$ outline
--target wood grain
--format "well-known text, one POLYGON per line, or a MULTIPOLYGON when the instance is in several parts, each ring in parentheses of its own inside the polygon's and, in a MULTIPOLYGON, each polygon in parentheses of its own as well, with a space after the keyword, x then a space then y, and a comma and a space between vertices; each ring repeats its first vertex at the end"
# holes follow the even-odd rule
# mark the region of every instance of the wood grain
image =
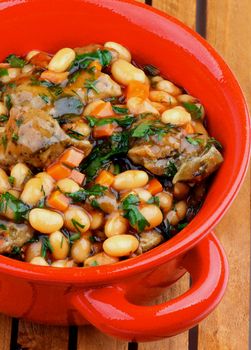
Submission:
MULTIPOLYGON (((66 327, 45 326, 21 320, 19 323, 18 341, 17 342, 19 346, 23 349, 28 350, 68 350, 68 328, 66 327)), ((4 349, 7 350, 8 348, 4 349)))
POLYGON ((12 322, 10 317, 0 314, 0 350, 8 350, 10 346, 11 334, 11 330, 12 322))
POLYGON ((152 3, 153 7, 157 8, 170 15, 175 17, 180 20, 187 25, 192 28, 195 29, 196 19, 196 1, 194 0, 181 0, 183 1, 175 0, 153 0, 152 3))
MULTIPOLYGON (((227 254, 230 267, 230 276, 227 293, 219 306, 199 327, 199 350, 248 350, 249 308, 249 286, 250 236, 250 171, 239 194, 231 208, 218 226, 216 230, 227 254)), ((251 30, 249 17, 251 10, 251 4, 250 0, 224 0, 220 1, 216 0, 208 0, 207 35, 207 39, 225 59, 236 75, 249 103, 249 107, 251 107, 251 99, 250 90, 251 72, 250 68, 251 60, 251 30)))

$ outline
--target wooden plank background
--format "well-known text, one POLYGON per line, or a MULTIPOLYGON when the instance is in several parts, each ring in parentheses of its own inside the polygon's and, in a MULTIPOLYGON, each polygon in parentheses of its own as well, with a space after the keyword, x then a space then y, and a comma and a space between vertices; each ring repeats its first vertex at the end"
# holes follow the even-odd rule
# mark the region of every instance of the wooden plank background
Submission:
MULTIPOLYGON (((29 322, 13 320, 6 316, 0 314, 0 350, 83 350, 170 350, 248 350, 249 304, 249 289, 250 233, 250 172, 249 172, 238 196, 230 209, 216 229, 217 233, 225 248, 230 263, 230 278, 227 292, 223 300, 217 309, 193 331, 187 332, 172 338, 152 343, 130 344, 110 338, 90 326, 77 328, 55 327, 37 325, 29 322)), ((226 60, 235 73, 246 95, 250 107, 251 105, 250 85, 251 79, 251 28, 249 19, 251 11, 251 0, 208 0, 207 5, 205 0, 148 0, 145 2, 179 19, 194 29, 198 29, 226 60)), ((182 293, 189 287, 189 278, 184 276, 182 280, 174 286, 159 301, 174 297, 182 293)))

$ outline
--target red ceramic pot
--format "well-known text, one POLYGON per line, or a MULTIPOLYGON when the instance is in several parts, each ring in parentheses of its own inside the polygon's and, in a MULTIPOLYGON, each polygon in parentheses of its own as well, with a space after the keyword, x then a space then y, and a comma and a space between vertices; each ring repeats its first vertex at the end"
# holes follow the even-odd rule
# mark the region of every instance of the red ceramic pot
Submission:
POLYGON ((159 67, 165 76, 184 87, 193 95, 199 98, 205 106, 208 114, 210 133, 222 142, 224 149, 224 163, 215 177, 202 209, 193 221, 179 234, 166 243, 139 257, 113 265, 88 268, 75 268, 63 269, 36 266, 0 256, 0 311, 12 316, 21 317, 38 322, 57 324, 84 324, 89 322, 104 332, 128 340, 146 341, 174 335, 195 325, 212 311, 222 298, 227 283, 228 269, 226 259, 219 242, 211 231, 223 215, 236 195, 247 169, 250 148, 249 139, 250 127, 247 109, 242 93, 233 75, 223 61, 209 45, 196 34, 179 22, 155 10, 131 1, 105 0, 32 0, 12 1, 0 1, 1 59, 11 52, 23 54, 32 49, 38 48, 44 50, 53 51, 66 46, 79 46, 92 42, 117 41, 129 47, 134 57, 142 63, 151 63, 159 67), (193 282, 189 291, 179 297, 156 306, 147 306, 141 305, 160 294, 171 284, 180 278, 186 271, 190 271, 193 282))

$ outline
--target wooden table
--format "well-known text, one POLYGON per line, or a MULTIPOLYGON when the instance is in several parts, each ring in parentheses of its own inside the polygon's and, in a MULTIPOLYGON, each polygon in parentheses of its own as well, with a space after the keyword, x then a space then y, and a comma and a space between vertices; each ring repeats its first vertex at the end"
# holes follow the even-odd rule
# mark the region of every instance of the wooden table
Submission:
MULTIPOLYGON (((249 304, 249 268, 250 246, 250 174, 249 172, 238 196, 230 209, 216 229, 217 234, 225 248, 230 263, 230 278, 226 295, 217 309, 195 329, 172 338, 157 342, 136 344, 116 340, 102 334, 91 326, 85 327, 69 327, 71 328, 43 326, 20 320, 13 319, 0 314, 0 350, 68 350, 127 350, 184 350, 188 349, 193 350, 248 350, 249 304)), ((250 22, 251 0, 208 0, 207 5, 205 0, 153 0, 146 3, 160 9, 177 18, 196 30, 210 42, 226 60, 237 76, 250 105, 251 101, 250 87, 251 83, 251 29, 250 22)), ((189 277, 185 277, 172 288, 161 300, 173 297, 185 291, 189 285, 189 277)))

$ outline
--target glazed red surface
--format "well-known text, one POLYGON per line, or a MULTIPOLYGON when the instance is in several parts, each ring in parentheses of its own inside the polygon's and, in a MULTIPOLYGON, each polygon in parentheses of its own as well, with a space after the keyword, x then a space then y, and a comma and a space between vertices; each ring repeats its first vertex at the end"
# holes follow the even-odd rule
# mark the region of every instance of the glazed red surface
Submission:
MULTIPOLYGON (((244 177, 248 162, 250 149, 250 123, 246 105, 238 84, 226 64, 204 40, 176 20, 140 4, 129 1, 105 0, 101 2, 97 0, 57 0, 51 1, 45 0, 0 1, 0 25, 3 35, 1 39, 0 60, 12 52, 23 54, 32 49, 38 49, 53 52, 62 47, 82 46, 91 42, 117 41, 128 47, 137 61, 157 65, 161 70, 162 74, 187 89, 189 93, 199 98, 206 108, 210 133, 222 142, 224 149, 224 163, 216 175, 203 206, 196 218, 180 233, 169 241, 141 256, 113 265, 83 269, 79 268, 63 269, 36 266, 0 256, 1 285, 0 299, 5 301, 4 305, 0 303, 0 310, 12 315, 25 317, 42 322, 67 323, 85 323, 84 318, 74 312, 70 302, 63 302, 72 283, 80 291, 85 287, 94 287, 98 285, 119 283, 129 290, 134 284, 135 279, 139 279, 150 271, 158 270, 163 263, 168 273, 157 274, 155 287, 149 290, 150 295, 155 296, 163 289, 159 287, 164 283, 165 287, 173 282, 186 271, 182 268, 183 254, 199 243, 211 230, 221 218, 235 197, 244 177), (25 297, 18 299, 18 308, 21 312, 16 313, 7 292, 15 283, 18 285, 19 292, 25 297), (52 316, 45 314, 44 308, 49 298, 53 299, 53 293, 58 295, 56 305, 57 315, 52 316), (30 297, 27 285, 36 290, 36 296, 30 297)), ((204 310, 209 310, 216 305, 225 287, 224 283, 214 283, 219 295, 212 300, 209 295, 212 291, 204 281, 200 286, 200 297, 209 301, 204 310)), ((225 268, 221 269, 214 261, 210 260, 210 269, 220 273, 222 280, 226 278, 225 268)), ((146 291, 143 282, 137 286, 136 299, 146 291)), ((191 310, 189 326, 195 324, 198 319, 191 310)), ((158 336, 170 335, 167 327, 158 336)), ((91 310, 87 318, 96 324, 93 319, 95 312, 90 316, 91 310)), ((138 339, 142 339, 142 330, 138 330, 138 339)), ((85 298, 86 305, 91 302, 85 298)), ((81 313, 84 314, 81 301, 81 313)), ((208 313, 200 310, 202 315, 208 313)), ((128 339, 129 329, 125 338, 128 339)), ((131 338, 137 335, 131 333, 131 338)))

